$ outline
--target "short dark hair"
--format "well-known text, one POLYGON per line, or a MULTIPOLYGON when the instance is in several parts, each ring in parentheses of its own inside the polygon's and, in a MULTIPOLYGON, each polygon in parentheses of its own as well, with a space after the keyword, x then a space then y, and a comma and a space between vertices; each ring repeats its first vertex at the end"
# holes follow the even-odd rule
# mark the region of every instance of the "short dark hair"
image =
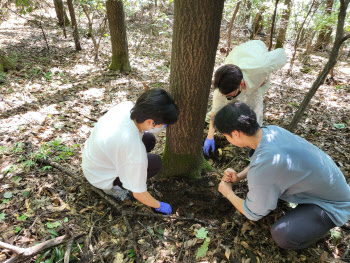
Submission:
POLYGON ((245 135, 252 136, 256 134, 260 127, 257 121, 256 115, 252 108, 246 104, 240 101, 236 101, 227 105, 220 110, 215 116, 214 125, 218 131, 222 133, 231 135, 232 131, 242 131, 245 135))
POLYGON ((220 67, 215 71, 214 76, 214 86, 215 88, 219 88, 219 90, 222 94, 226 95, 238 89, 240 85, 243 78, 243 74, 241 70, 238 66, 230 64, 227 64, 220 67))
POLYGON ((178 118, 179 112, 178 108, 170 94, 164 90, 159 88, 154 88, 156 89, 151 89, 143 93, 137 100, 135 105, 131 110, 130 118, 134 120, 138 123, 141 123, 148 119, 153 119, 156 125, 161 124, 172 124, 176 122, 178 118))

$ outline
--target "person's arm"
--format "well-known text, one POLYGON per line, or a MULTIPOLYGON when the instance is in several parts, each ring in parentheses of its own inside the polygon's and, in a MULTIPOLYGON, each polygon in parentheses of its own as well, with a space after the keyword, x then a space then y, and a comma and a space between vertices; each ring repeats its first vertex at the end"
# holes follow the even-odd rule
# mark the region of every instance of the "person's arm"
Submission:
POLYGON ((240 198, 233 192, 232 187, 232 183, 221 181, 218 188, 219 192, 223 194, 235 207, 238 211, 240 211, 244 216, 245 214, 243 210, 243 206, 244 200, 240 198))
POLYGON ((142 203, 153 208, 154 208, 158 209, 160 206, 160 202, 153 197, 148 191, 144 191, 146 192, 138 193, 133 193, 134 198, 141 202, 142 203))
POLYGON ((211 140, 212 139, 214 138, 215 129, 214 126, 214 120, 213 122, 215 115, 216 114, 212 111, 210 115, 209 129, 208 132, 207 138, 211 140))

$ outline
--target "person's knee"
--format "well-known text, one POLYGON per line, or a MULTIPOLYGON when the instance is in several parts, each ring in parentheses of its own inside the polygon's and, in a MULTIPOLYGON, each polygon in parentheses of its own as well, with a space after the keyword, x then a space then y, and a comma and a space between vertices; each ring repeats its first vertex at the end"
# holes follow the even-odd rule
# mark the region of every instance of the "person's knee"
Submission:
POLYGON ((294 241, 292 231, 288 231, 286 228, 281 226, 281 224, 275 224, 270 228, 272 238, 278 246, 284 249, 288 249, 295 250, 303 248, 301 244, 294 241))
POLYGON ((152 154, 148 153, 148 162, 147 177, 150 178, 152 177, 159 172, 162 168, 162 161, 160 156, 155 154, 152 154))
POLYGON ((154 148, 156 143, 156 139, 154 135, 155 134, 153 134, 149 132, 145 132, 142 138, 142 140, 146 148, 147 153, 152 151, 154 148))

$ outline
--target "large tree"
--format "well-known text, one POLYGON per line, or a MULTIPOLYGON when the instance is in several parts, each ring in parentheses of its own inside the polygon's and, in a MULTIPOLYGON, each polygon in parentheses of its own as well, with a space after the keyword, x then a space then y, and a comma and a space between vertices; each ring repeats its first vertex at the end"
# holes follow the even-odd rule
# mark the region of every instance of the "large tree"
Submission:
POLYGON ((124 15, 123 2, 120 0, 108 0, 106 3, 107 12, 107 16, 109 24, 112 48, 112 61, 109 67, 112 70, 130 71, 131 69, 129 61, 128 48, 128 44, 126 30, 125 20, 124 15))
POLYGON ((172 45, 170 83, 170 90, 180 110, 180 115, 177 123, 167 128, 166 143, 163 159, 164 168, 163 173, 169 176, 185 175, 191 177, 199 177, 203 164, 204 159, 202 150, 203 140, 203 131, 212 76, 216 53, 220 32, 220 26, 224 2, 224 0, 174 0, 174 23, 172 45))

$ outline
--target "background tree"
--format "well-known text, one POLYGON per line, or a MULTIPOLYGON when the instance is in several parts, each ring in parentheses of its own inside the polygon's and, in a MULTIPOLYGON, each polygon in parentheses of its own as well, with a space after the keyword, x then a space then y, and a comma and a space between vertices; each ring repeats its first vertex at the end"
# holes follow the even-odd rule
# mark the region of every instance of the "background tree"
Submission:
POLYGON ((253 22, 252 27, 252 31, 250 37, 250 38, 252 41, 261 29, 262 31, 264 18, 263 15, 264 13, 266 8, 264 7, 266 6, 262 6, 259 11, 256 15, 253 22))
POLYGON ((273 39, 274 28, 276 19, 277 8, 279 0, 275 0, 275 5, 274 12, 272 18, 272 22, 270 35, 270 39, 268 49, 270 51, 272 47, 273 39))
POLYGON ((112 49, 112 61, 109 67, 109 69, 113 70, 130 71, 131 69, 129 61, 128 48, 127 36, 126 31, 126 26, 125 22, 123 4, 121 0, 108 0, 106 3, 107 12, 107 16, 108 20, 111 39, 112 49))
POLYGON ((321 50, 326 48, 326 47, 330 42, 331 41, 332 27, 333 26, 328 23, 327 22, 327 18, 329 18, 331 13, 332 13, 332 8, 334 1, 335 0, 327 0, 326 6, 324 14, 324 22, 326 22, 326 24, 322 26, 321 31, 320 29, 319 34, 315 45, 314 50, 321 50))
POLYGON ((54 0, 54 5, 58 21, 58 25, 62 27, 64 26, 68 26, 70 25, 70 21, 68 17, 64 8, 64 4, 63 4, 62 0, 54 0))
POLYGON ((283 48, 284 43, 286 38, 286 34, 289 22, 290 15, 291 11, 291 5, 292 1, 290 0, 285 0, 284 4, 285 4, 284 8, 283 9, 282 16, 280 22, 280 26, 279 31, 277 36, 275 48, 283 48))
POLYGON ((306 95, 298 110, 294 116, 287 130, 293 131, 296 127, 297 124, 300 120, 302 115, 309 103, 312 97, 313 97, 317 90, 323 83, 330 70, 335 66, 339 52, 339 50, 343 42, 350 38, 350 33, 344 36, 343 37, 345 19, 347 14, 346 11, 349 4, 350 0, 340 0, 340 9, 338 15, 338 19, 337 30, 333 47, 330 53, 328 61, 324 68, 318 76, 308 93, 306 95))
POLYGON ((91 37, 94 47, 94 60, 97 61, 99 56, 99 50, 101 41, 105 33, 107 21, 107 15, 105 14, 101 14, 106 12, 104 4, 103 6, 100 1, 94 2, 96 1, 89 1, 81 0, 80 3, 81 3, 81 7, 88 20, 88 23, 89 31, 87 35, 91 37), (100 23, 98 32, 96 32, 93 28, 95 16, 100 17, 104 17, 101 23, 100 23))
POLYGON ((77 51, 83 50, 82 49, 80 44, 79 37, 78 28, 75 16, 75 12, 72 0, 67 0, 67 3, 71 19, 72 26, 73 30, 73 34, 76 50, 77 51))
POLYGON ((191 177, 196 177, 200 176, 204 159, 202 151, 203 139, 203 130, 207 108, 208 98, 211 85, 211 78, 215 60, 215 56, 220 34, 220 26, 224 2, 224 0, 213 1, 211 0, 184 0, 182 1, 175 1, 175 7, 171 60, 170 89, 175 101, 180 109, 180 117, 177 123, 168 127, 166 136, 167 140, 163 156, 164 172, 167 176, 185 175, 191 177))

